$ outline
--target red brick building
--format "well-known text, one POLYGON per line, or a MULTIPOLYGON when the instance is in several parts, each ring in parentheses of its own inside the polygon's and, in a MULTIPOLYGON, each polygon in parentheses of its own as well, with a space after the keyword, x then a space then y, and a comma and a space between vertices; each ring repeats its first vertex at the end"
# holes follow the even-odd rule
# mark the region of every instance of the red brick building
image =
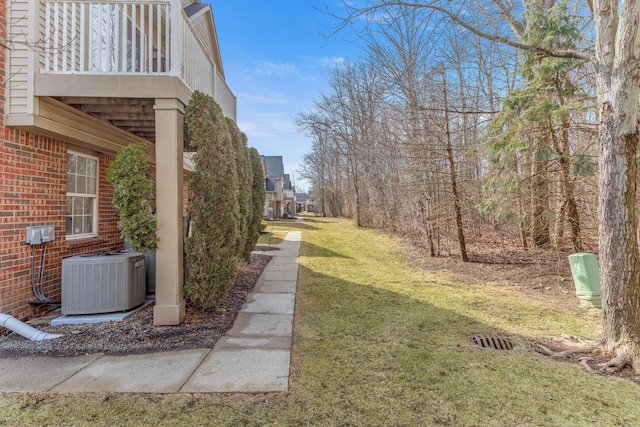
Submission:
POLYGON ((176 324, 184 310, 181 293, 182 283, 182 216, 186 198, 186 168, 183 158, 183 110, 194 89, 213 95, 227 116, 235 119, 235 98, 225 83, 210 5, 191 0, 143 0, 98 2, 46 0, 14 0, 0 4, 0 37, 5 46, 0 49, 0 72, 4 82, 0 87, 0 310, 22 320, 33 315, 41 308, 32 289, 32 274, 37 273, 41 253, 46 245, 26 245, 26 226, 54 225, 55 239, 47 245, 42 281, 43 294, 50 299, 60 299, 62 259, 74 255, 119 250, 124 248, 111 202, 113 191, 106 179, 106 170, 120 148, 135 141, 146 141, 151 153, 150 160, 157 172, 158 258, 155 313, 159 324, 176 324), (110 19, 116 31, 105 29, 96 32, 96 19, 110 19), (104 45, 115 49, 110 63, 102 52, 104 45))

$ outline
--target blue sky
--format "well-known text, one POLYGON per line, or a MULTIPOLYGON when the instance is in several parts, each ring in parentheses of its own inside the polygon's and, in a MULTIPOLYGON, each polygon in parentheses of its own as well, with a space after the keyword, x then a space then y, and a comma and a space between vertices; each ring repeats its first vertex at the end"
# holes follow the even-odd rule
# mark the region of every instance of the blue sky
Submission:
MULTIPOLYGON (((327 38, 336 22, 330 17, 314 9, 313 5, 325 8, 324 0, 267 0, 211 0, 226 80, 237 97, 238 107, 238 126, 248 137, 248 144, 264 155, 282 155, 286 173, 293 175, 299 190, 309 190, 307 183, 298 178, 298 168, 304 154, 310 151, 310 139, 298 133, 294 123, 295 115, 300 112, 307 112, 312 108, 313 100, 319 98, 320 92, 327 89, 327 68, 357 55, 359 49, 356 37, 346 32, 327 38)), ((340 10, 336 0, 334 10, 340 10)))

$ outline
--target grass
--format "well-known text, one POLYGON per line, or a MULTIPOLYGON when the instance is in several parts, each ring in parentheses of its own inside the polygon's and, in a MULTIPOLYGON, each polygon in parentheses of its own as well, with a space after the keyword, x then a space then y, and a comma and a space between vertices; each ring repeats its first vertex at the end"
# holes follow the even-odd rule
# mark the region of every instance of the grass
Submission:
POLYGON ((286 231, 271 231, 265 230, 265 232, 261 233, 258 239, 257 245, 264 245, 279 244, 283 242, 285 237, 286 237, 287 233, 286 231))
POLYGON ((293 231, 302 230, 303 224, 295 222, 295 220, 286 220, 278 219, 280 220, 268 221, 267 226, 263 233, 260 234, 257 244, 262 245, 279 244, 283 242, 288 231, 293 231))
MULTIPOLYGON (((529 298, 523 294, 488 284, 468 284, 456 277, 425 272, 411 267, 399 256, 400 248, 389 238, 374 232, 355 228, 350 221, 325 218, 305 218, 304 226, 289 394, 231 395, 93 395, 12 394, 0 397, 0 425, 64 425, 87 426, 115 425, 384 426, 633 426, 640 417, 640 388, 628 381, 588 374, 575 365, 552 361, 529 350, 526 343, 533 338, 564 333, 594 338, 599 331, 597 315, 529 298), (471 333, 500 332, 509 334, 519 344, 514 351, 504 352, 475 348, 466 341, 471 333)), ((284 230, 285 224, 274 224, 274 229, 284 230)))

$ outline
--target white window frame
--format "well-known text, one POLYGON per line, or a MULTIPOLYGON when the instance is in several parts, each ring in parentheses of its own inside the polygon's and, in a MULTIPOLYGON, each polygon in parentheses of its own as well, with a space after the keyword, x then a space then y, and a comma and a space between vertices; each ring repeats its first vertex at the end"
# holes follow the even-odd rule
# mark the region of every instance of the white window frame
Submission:
MULTIPOLYGON (((66 240, 73 240, 97 237, 98 235, 98 222, 99 178, 99 168, 100 166, 98 157, 81 152, 71 150, 67 150, 67 162, 69 155, 74 155, 78 157, 83 157, 89 159, 95 160, 96 164, 95 177, 95 194, 87 193, 74 193, 66 192, 65 201, 65 236, 66 240), (67 234, 66 225, 66 220, 68 217, 66 214, 66 206, 69 197, 76 197, 89 198, 93 199, 92 204, 92 232, 88 233, 71 234, 67 234)), ((69 177, 68 167, 67 168, 66 175, 68 181, 69 177)))

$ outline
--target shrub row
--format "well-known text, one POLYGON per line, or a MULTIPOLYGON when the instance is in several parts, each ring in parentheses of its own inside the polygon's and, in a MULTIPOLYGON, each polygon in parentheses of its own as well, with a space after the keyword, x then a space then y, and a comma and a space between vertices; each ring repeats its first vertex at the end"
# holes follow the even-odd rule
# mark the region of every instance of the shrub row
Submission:
POLYGON ((222 300, 237 278, 238 264, 241 259, 250 260, 250 255, 258 239, 260 221, 264 203, 264 178, 257 151, 247 148, 247 138, 238 128, 234 121, 224 117, 221 109, 211 96, 195 91, 185 111, 185 122, 189 144, 197 150, 193 158, 195 170, 189 175, 189 186, 191 193, 188 209, 192 231, 185 241, 186 269, 187 275, 184 288, 186 301, 190 304, 204 308, 216 307, 222 300))

